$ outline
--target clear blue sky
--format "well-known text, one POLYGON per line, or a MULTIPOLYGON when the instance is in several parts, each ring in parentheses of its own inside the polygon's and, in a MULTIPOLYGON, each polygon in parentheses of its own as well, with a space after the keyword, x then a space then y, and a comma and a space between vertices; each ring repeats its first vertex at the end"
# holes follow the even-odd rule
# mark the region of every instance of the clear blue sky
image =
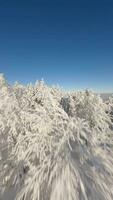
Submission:
POLYGON ((4 73, 6 77, 11 83, 17 80, 23 83, 33 82, 37 79, 43 78, 49 84, 59 84, 67 89, 79 89, 90 88, 99 91, 113 92, 113 0, 58 0, 4 0, 0 0, 0 72, 4 73))

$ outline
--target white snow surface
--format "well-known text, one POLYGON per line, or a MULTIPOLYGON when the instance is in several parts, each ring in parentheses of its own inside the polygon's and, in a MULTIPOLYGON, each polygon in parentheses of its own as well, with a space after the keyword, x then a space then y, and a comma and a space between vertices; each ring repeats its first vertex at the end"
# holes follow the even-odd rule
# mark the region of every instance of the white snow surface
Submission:
POLYGON ((113 121, 112 117, 113 111, 113 98, 111 97, 107 102, 103 102, 100 96, 90 91, 69 92, 65 92, 61 89, 57 87, 49 87, 42 81, 37 81, 34 85, 30 84, 26 86, 16 83, 13 85, 9 85, 2 74, 0 76, 0 200, 113 200, 113 121))

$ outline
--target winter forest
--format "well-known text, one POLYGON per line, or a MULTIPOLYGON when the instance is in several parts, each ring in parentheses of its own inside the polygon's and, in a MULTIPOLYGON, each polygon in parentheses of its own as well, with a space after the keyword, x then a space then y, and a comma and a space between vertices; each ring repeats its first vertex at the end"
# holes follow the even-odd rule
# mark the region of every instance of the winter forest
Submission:
POLYGON ((45 84, 44 81, 38 81, 34 84, 22 85, 16 82, 14 85, 9 85, 2 74, 0 76, 0 200, 113 200, 113 99, 111 96, 107 101, 103 101, 101 97, 92 92, 87 90, 83 91, 67 92, 59 87, 50 87, 45 84))

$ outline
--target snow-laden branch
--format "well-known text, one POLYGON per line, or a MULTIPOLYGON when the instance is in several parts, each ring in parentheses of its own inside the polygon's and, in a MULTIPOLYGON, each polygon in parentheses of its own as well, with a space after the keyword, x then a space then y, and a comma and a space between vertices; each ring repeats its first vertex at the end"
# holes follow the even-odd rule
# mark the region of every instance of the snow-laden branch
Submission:
POLYGON ((3 75, 1 75, 0 78, 0 185, 1 191, 0 198, 10 200, 113 200, 113 126, 110 113, 111 113, 113 106, 113 101, 110 99, 108 103, 103 102, 101 98, 92 92, 88 91, 67 93, 56 87, 48 87, 43 81, 39 81, 34 85, 30 84, 26 86, 16 83, 12 86, 8 84, 3 75))

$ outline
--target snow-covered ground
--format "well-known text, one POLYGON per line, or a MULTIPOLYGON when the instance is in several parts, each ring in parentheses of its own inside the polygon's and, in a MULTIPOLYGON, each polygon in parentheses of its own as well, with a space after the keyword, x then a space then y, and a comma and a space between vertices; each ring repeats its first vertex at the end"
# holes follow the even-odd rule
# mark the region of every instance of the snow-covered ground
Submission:
POLYGON ((107 102, 103 101, 101 97, 90 91, 69 92, 65 92, 61 89, 56 87, 49 87, 42 81, 38 81, 35 85, 29 84, 25 86, 17 83, 12 86, 8 84, 3 75, 1 75, 0 78, 0 200, 113 200, 113 124, 112 120, 113 106, 113 98, 110 98, 107 102))

